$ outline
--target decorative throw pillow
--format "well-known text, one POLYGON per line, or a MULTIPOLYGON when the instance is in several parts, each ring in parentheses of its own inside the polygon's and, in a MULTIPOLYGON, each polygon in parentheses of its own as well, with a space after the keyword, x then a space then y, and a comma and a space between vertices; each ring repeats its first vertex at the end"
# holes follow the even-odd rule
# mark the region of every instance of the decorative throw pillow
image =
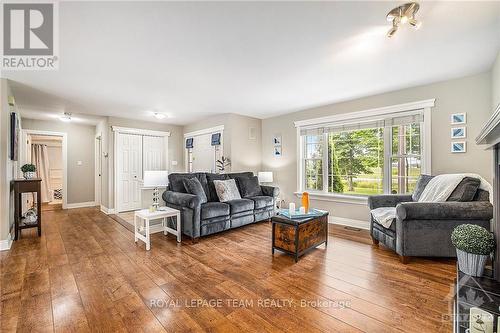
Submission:
POLYGON ((216 191, 218 197, 220 202, 226 202, 231 200, 240 199, 241 199, 241 197, 237 187, 234 179, 230 179, 228 180, 215 180, 213 181, 216 191))
POLYGON ((214 180, 224 180, 229 179, 227 175, 228 174, 223 174, 207 173, 206 175, 208 186, 208 201, 213 202, 218 202, 219 200, 215 187, 214 182, 214 180))
POLYGON ((257 176, 254 176, 250 177, 240 177, 236 178, 237 180, 237 184, 240 191, 241 196, 244 198, 253 197, 262 195, 262 191, 260 186, 259 181, 257 176))
POLYGON ((418 179, 413 193, 412 196, 412 200, 416 202, 418 201, 422 193, 429 182, 434 176, 433 176, 422 174, 418 179))
POLYGON ((182 180, 186 191, 187 193, 195 195, 199 197, 201 201, 201 203, 206 203, 207 201, 207 197, 200 181, 196 178, 192 178, 190 179, 186 178, 182 180))
POLYGON ((448 198, 447 201, 469 202, 473 200, 476 193, 479 188, 481 181, 477 178, 469 177, 465 177, 457 186, 448 198))

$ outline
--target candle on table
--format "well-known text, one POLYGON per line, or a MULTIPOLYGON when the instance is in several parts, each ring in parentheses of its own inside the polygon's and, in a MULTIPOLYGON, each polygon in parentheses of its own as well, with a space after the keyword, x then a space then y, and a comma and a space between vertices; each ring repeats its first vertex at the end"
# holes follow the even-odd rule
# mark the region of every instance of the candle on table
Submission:
POLYGON ((289 202, 289 214, 291 215, 295 213, 295 203, 291 202, 290 204, 289 202))

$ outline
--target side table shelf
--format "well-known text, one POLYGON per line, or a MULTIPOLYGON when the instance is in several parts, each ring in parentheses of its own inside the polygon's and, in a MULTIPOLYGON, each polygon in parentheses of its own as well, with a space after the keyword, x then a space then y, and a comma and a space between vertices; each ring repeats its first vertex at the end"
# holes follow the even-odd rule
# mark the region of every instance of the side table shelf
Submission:
POLYGON ((11 181, 11 189, 14 193, 14 230, 14 240, 18 240, 20 233, 22 229, 33 228, 38 228, 38 236, 41 236, 41 226, 42 222, 41 205, 41 178, 35 178, 33 179, 16 179, 11 181), (22 193, 36 193, 37 218, 36 222, 22 222, 22 193))

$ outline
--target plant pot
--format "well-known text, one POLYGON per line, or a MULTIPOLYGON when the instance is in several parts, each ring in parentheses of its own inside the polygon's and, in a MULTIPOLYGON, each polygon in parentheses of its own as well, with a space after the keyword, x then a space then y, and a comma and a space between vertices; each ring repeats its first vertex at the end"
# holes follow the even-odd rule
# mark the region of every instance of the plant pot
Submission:
POLYGON ((456 249, 458 262, 460 271, 468 275, 476 277, 482 276, 483 274, 486 262, 489 256, 487 255, 482 255, 469 253, 458 249, 456 249))
POLYGON ((24 178, 27 179, 32 179, 36 177, 36 172, 24 172, 23 175, 24 178))

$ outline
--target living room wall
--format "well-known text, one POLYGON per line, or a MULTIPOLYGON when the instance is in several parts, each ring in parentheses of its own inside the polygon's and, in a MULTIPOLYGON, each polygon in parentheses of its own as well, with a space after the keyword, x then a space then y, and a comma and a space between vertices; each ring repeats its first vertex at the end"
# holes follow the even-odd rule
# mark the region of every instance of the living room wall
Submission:
MULTIPOLYGON (((213 127, 224 125, 223 142, 224 156, 231 158, 231 172, 248 171, 252 171, 255 173, 261 170, 261 129, 262 121, 259 119, 236 114, 223 114, 221 115, 207 118, 197 122, 184 126, 183 133, 188 133, 213 127), (249 134, 250 128, 254 129, 255 138, 250 138, 249 134)), ((185 148, 183 152, 185 155, 185 148)))
POLYGON ((67 192, 67 204, 73 204, 91 202, 95 201, 94 179, 95 163, 94 149, 95 131, 95 126, 75 123, 64 123, 58 120, 52 121, 22 118, 22 127, 24 129, 63 132, 67 133, 67 192), (82 161, 82 165, 77 165, 78 161, 82 161))
MULTIPOLYGON (((102 135, 103 145, 103 152, 108 152, 108 157, 102 160, 103 175, 101 197, 101 205, 109 209, 114 209, 114 166, 113 162, 114 158, 114 145, 112 127, 113 126, 161 131, 170 131, 168 150, 169 172, 184 171, 183 144, 183 131, 181 126, 172 125, 159 122, 153 122, 114 117, 103 117, 101 122, 96 128, 96 133, 102 135), (177 161, 177 165, 172 165, 172 161, 177 161)), ((151 201, 151 191, 144 191, 142 197, 143 207, 147 207, 151 201)))
MULTIPOLYGON (((294 201, 298 204, 298 198, 293 194, 296 189, 297 170, 296 163, 296 129, 294 125, 294 121, 302 120, 331 115, 359 111, 434 98, 436 99, 435 106, 432 110, 432 174, 468 172, 478 173, 490 181, 492 177, 492 158, 491 153, 475 145, 474 139, 491 113, 491 72, 482 74, 425 85, 314 108, 262 120, 262 169, 273 171, 275 183, 280 186, 282 197, 287 202, 294 201), (451 154, 450 149, 450 114, 467 111, 467 152, 463 154, 451 154), (272 139, 274 134, 280 134, 282 138, 282 157, 274 157, 272 139)), ((365 204, 313 200, 313 207, 329 210, 331 216, 365 221, 368 226, 369 210, 365 204)))
POLYGON ((497 56, 496 60, 493 66, 492 73, 492 112, 495 110, 497 105, 500 104, 500 51, 497 56))

